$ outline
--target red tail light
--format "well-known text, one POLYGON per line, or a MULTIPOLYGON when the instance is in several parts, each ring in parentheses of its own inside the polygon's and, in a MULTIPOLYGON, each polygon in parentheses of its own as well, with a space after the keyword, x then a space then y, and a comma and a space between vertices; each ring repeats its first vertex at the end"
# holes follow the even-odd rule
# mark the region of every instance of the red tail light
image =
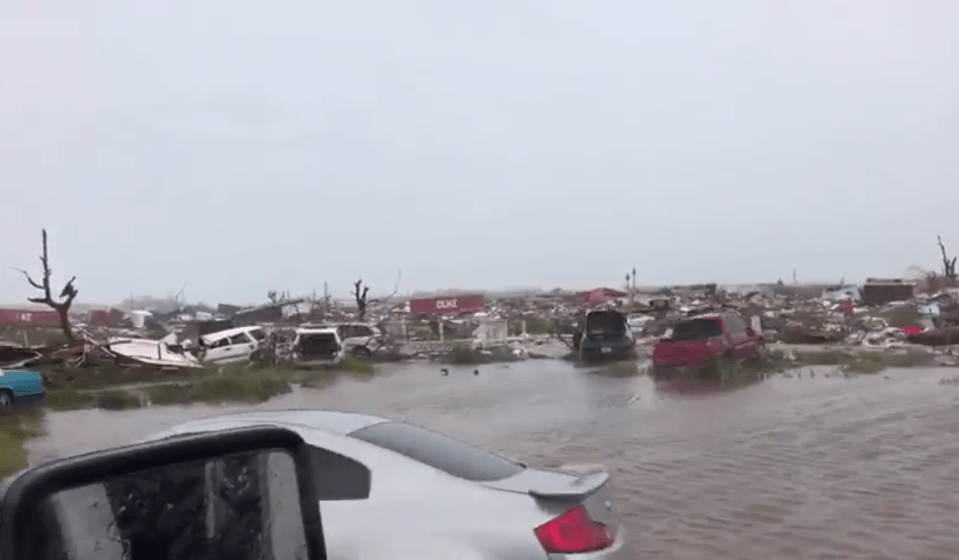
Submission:
POLYGON ((613 540, 608 527, 591 519, 584 506, 580 505, 566 512, 560 516, 536 528, 534 532, 547 553, 582 553, 600 550, 604 549, 612 545, 613 540))

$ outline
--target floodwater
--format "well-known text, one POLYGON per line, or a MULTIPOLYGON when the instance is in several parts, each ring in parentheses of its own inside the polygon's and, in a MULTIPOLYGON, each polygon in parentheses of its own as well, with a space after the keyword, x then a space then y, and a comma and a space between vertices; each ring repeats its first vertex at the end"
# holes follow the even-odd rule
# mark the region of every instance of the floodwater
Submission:
MULTIPOLYGON (((266 403, 259 408, 317 407, 369 412, 410 421, 537 464, 604 462, 613 472, 621 514, 640 558, 688 560, 696 558, 751 560, 824 559, 959 559, 959 526, 955 516, 959 497, 959 385, 939 382, 956 374, 948 370, 909 370, 848 378, 827 376, 828 368, 789 377, 779 376, 742 388, 724 391, 700 385, 664 386, 639 373, 636 364, 586 370, 561 361, 533 360, 505 365, 481 366, 479 376, 470 368, 453 368, 448 377, 441 376, 438 365, 399 365, 370 381, 346 380, 322 390, 300 390, 266 403)), ((49 414, 49 436, 32 443, 32 461, 129 442, 188 419, 220 414, 238 407, 189 406, 114 412, 95 410, 49 414)))

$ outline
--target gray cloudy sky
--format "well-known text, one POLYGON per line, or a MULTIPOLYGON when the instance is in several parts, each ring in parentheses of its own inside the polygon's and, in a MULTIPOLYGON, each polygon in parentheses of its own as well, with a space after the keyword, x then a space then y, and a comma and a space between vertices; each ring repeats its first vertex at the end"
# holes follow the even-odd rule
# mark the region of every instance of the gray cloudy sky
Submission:
POLYGON ((186 285, 188 300, 248 302, 265 299, 267 289, 321 290, 326 279, 339 297, 361 276, 378 291, 391 289, 398 268, 403 270, 403 290, 450 287, 587 286, 621 284, 624 271, 636 265, 640 283, 739 282, 789 279, 795 266, 802 281, 902 274, 909 265, 936 266, 936 232, 959 251, 959 73, 959 3, 861 0, 640 2, 589 0, 350 0, 5 0, 0 7, 0 189, 4 233, 0 253, 0 301, 18 301, 31 293, 12 267, 35 267, 42 225, 50 230, 57 285, 75 273, 82 301, 114 302, 134 293, 162 295, 186 285))

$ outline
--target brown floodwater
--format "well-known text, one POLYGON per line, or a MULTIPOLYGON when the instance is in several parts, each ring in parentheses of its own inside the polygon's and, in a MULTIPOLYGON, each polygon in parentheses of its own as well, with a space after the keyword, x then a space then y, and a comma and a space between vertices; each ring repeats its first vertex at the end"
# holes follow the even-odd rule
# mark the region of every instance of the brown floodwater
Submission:
MULTIPOLYGON (((322 390, 298 390, 256 408, 317 407, 375 413, 413 422, 534 463, 603 462, 613 471, 620 510, 640 558, 769 560, 806 559, 959 559, 959 526, 955 514, 959 501, 959 385, 939 382, 956 374, 947 370, 907 370, 853 378, 833 377, 827 367, 789 377, 779 376, 730 391, 698 384, 668 385, 655 383, 632 365, 586 370, 561 361, 533 360, 505 365, 482 366, 477 377, 471 368, 455 368, 444 378, 437 365, 397 365, 370 381, 344 380, 322 390)), ((94 410, 49 414, 47 437, 31 443, 32 462, 135 440, 188 419, 220 414, 245 407, 188 406, 113 412, 94 410)))

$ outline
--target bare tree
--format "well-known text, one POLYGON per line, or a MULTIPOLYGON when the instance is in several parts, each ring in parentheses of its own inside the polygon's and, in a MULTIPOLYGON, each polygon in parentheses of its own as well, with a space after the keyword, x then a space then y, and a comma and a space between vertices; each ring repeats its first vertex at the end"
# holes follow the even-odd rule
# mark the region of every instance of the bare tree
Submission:
POLYGON ((937 241, 940 249, 943 266, 943 275, 947 284, 951 286, 957 284, 957 273, 956 271, 957 257, 949 257, 940 236, 937 235, 937 241))
POLYGON ((364 286, 362 279, 358 280, 353 284, 354 288, 352 294, 357 305, 357 316, 360 321, 364 321, 367 309, 370 304, 377 303, 381 301, 387 301, 396 295, 401 278, 401 271, 399 271, 393 292, 384 298, 372 299, 368 299, 369 286, 364 286))
POLYGON ((369 302, 368 299, 369 286, 364 286, 361 278, 354 283, 354 290, 353 294, 358 310, 357 315, 359 320, 361 321, 365 320, 365 314, 369 302))
POLYGON ((26 278, 30 285, 43 293, 42 297, 27 298, 29 302, 46 305, 58 313, 62 330, 69 340, 74 341, 75 339, 70 325, 69 312, 78 292, 74 285, 76 277, 72 277, 65 285, 57 298, 53 297, 50 283, 52 272, 49 264, 47 231, 42 229, 42 253, 40 257, 42 268, 42 280, 38 282, 34 280, 26 270, 18 269, 26 278))

